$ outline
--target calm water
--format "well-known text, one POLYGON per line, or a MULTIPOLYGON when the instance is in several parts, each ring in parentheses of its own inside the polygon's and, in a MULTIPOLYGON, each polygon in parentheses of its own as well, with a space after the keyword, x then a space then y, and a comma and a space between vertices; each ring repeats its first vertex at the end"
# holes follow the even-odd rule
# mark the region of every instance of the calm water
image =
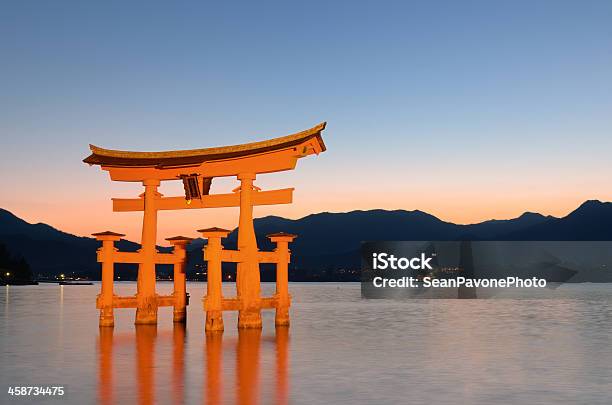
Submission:
MULTIPOLYGON (((363 403, 484 404, 499 403, 612 404, 612 284, 566 285, 556 291, 557 299, 533 300, 419 300, 409 301, 361 300, 359 284, 290 284, 294 300, 291 329, 275 332, 272 312, 265 311, 263 332, 237 333, 235 315, 225 314, 225 334, 206 337, 200 299, 206 287, 203 283, 188 284, 191 300, 186 329, 173 327, 171 308, 161 308, 158 327, 133 327, 134 310, 117 310, 115 330, 99 330, 94 300, 100 286, 68 286, 48 285, 0 288, 0 403, 8 403, 11 398, 6 394, 9 385, 64 385, 67 394, 61 399, 21 398, 14 403, 179 403, 293 403, 298 404, 363 403)), ((119 282, 117 294, 133 294, 136 284, 119 282)), ((171 283, 158 283, 160 293, 171 293, 171 283)), ((274 285, 264 285, 265 292, 270 293, 274 285)), ((230 295, 234 285, 228 283, 226 293, 230 295)))

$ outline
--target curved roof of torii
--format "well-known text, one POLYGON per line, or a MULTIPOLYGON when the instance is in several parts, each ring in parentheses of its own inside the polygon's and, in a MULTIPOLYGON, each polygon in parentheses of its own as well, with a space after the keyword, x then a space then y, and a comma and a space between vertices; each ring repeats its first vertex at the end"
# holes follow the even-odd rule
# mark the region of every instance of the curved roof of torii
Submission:
POLYGON ((90 145, 92 154, 82 161, 91 165, 123 167, 172 167, 198 164, 209 161, 250 156, 262 153, 280 150, 299 145, 311 139, 317 142, 322 152, 326 149, 320 133, 325 129, 326 123, 324 122, 312 128, 294 134, 262 141, 236 145, 198 149, 157 152, 141 152, 104 149, 94 145, 90 145))

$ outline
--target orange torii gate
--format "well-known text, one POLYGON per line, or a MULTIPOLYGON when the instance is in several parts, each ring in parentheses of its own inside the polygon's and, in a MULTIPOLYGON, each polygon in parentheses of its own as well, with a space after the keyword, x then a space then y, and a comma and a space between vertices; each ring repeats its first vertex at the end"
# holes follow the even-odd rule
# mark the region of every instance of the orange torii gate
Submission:
POLYGON ((157 311, 159 306, 174 306, 174 322, 185 322, 185 307, 188 303, 185 284, 186 246, 192 239, 180 236, 166 239, 174 246, 173 253, 161 253, 156 250, 157 228, 157 211, 164 210, 228 207, 239 207, 238 250, 224 250, 220 240, 230 234, 228 230, 213 228, 198 230, 209 241, 203 256, 208 263, 208 291, 202 302, 207 315, 206 330, 223 330, 222 310, 239 310, 238 328, 261 328, 261 308, 276 308, 276 325, 289 325, 288 265, 290 257, 288 245, 296 236, 282 233, 267 236, 278 245, 274 252, 262 252, 258 250, 253 223, 253 205, 291 204, 293 188, 265 191, 253 185, 256 175, 294 169, 299 158, 325 151, 325 145, 321 136, 326 124, 322 123, 312 128, 292 135, 247 144, 201 149, 160 152, 134 152, 103 149, 90 144, 92 154, 83 160, 86 164, 97 165, 108 172, 112 181, 142 182, 145 192, 135 199, 113 199, 113 212, 143 211, 141 249, 137 252, 120 252, 113 246, 123 235, 109 231, 93 234, 103 245, 98 251, 98 261, 102 263, 102 287, 97 299, 97 306, 100 310, 100 326, 114 326, 113 308, 136 308, 136 324, 157 324, 157 311), (135 296, 121 297, 113 294, 113 263, 138 263, 137 292, 135 296), (157 295, 155 287, 155 264, 174 264, 174 294, 167 296, 157 295), (265 299, 260 296, 259 263, 275 263, 277 267, 276 295, 265 299), (223 298, 221 289, 221 262, 237 262, 236 298, 223 298), (231 194, 209 194, 213 177, 236 176, 241 183, 231 194), (157 191, 161 181, 182 180, 185 190, 185 197, 165 197, 157 191))

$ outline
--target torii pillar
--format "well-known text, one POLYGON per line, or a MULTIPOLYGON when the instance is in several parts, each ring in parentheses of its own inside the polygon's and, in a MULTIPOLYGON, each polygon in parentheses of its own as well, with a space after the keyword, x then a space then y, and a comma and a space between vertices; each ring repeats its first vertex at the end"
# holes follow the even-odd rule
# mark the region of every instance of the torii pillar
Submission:
POLYGON ((144 208, 143 223, 141 245, 141 255, 142 260, 139 264, 137 288, 137 306, 135 324, 156 324, 158 308, 157 304, 155 287, 156 281, 156 275, 155 271, 156 263, 157 213, 156 200, 160 196, 157 191, 160 181, 156 179, 142 181, 145 187, 144 198, 144 208))
POLYGON ((296 235, 280 232, 268 236, 271 242, 276 243, 277 246, 275 250, 277 255, 276 284, 276 296, 277 302, 275 320, 275 326, 289 326, 290 322, 289 313, 290 301, 290 297, 288 289, 288 265, 290 261, 290 252, 288 245, 298 236, 296 235))
POLYGON ((178 259, 174 264, 174 271, 173 275, 174 285, 174 290, 173 295, 176 301, 175 302, 173 313, 173 321, 179 323, 184 323, 186 319, 187 291, 186 293, 186 257, 187 259, 186 246, 194 239, 181 236, 176 237, 169 238, 165 239, 174 247, 174 253, 178 259))
POLYGON ((101 292, 99 296, 101 300, 101 307, 99 325, 114 327, 114 308, 113 304, 114 294, 113 290, 114 268, 114 254, 115 250, 114 243, 118 241, 125 235, 113 232, 107 231, 93 234, 98 241, 102 241, 102 247, 98 249, 98 254, 102 256, 101 292))
POLYGON ((260 278, 258 254, 258 250, 253 221, 253 204, 252 197, 253 187, 253 182, 256 176, 251 173, 242 173, 237 176, 241 182, 240 191, 240 210, 238 234, 238 249, 242 255, 242 259, 237 266, 237 277, 236 282, 237 290, 237 294, 241 304, 238 317, 238 328, 262 328, 260 297, 260 278))
POLYGON ((210 332, 214 331, 217 332, 225 330, 222 315, 223 307, 222 278, 222 255, 223 247, 221 243, 221 238, 225 238, 229 235, 230 231, 225 229, 217 228, 200 229, 201 235, 209 240, 204 250, 205 250, 204 260, 208 262, 207 277, 207 294, 204 303, 206 315, 205 331, 210 332))

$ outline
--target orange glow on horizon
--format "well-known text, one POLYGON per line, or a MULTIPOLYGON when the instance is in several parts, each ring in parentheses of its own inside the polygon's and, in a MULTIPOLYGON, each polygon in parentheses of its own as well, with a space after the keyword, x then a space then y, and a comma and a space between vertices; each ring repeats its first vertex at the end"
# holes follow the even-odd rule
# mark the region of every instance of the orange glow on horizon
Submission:
MULTIPOLYGON (((325 200, 318 200, 302 193, 298 188, 295 193, 295 203, 289 206, 280 205, 265 207, 255 207, 255 218, 273 215, 297 220, 308 215, 323 212, 347 212, 355 210, 383 209, 388 210, 420 210, 435 216, 441 220, 461 224, 476 223, 493 219, 513 219, 527 211, 558 217, 566 216, 586 200, 597 199, 604 201, 612 201, 612 192, 594 196, 583 193, 548 195, 515 195, 510 198, 496 198, 482 195, 464 199, 460 196, 438 199, 425 195, 418 198, 394 193, 383 199, 378 195, 372 198, 353 199, 346 195, 333 195, 325 200)), ((59 230, 79 236, 89 237, 94 230, 114 230, 126 234, 126 238, 139 243, 142 224, 142 213, 113 213, 109 196, 105 199, 84 201, 73 200, 68 203, 47 203, 43 205, 29 202, 6 205, 1 207, 30 223, 45 223, 59 230)), ((175 211, 166 211, 159 214, 159 230, 158 243, 166 246, 165 237, 180 235, 191 237, 200 237, 195 230, 213 225, 229 229, 237 228, 238 208, 219 208, 215 209, 175 211)))

